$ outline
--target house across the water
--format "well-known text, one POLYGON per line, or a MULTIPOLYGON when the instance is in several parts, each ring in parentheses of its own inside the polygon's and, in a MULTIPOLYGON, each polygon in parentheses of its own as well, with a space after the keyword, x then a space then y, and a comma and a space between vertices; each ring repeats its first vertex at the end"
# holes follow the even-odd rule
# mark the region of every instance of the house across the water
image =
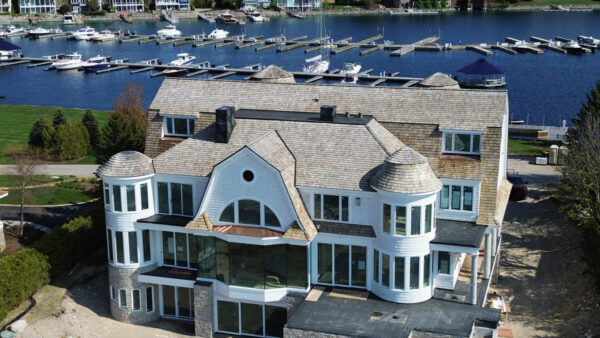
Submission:
POLYGON ((111 314, 118 320, 140 324, 166 317, 195 323, 196 336, 210 337, 218 333, 252 336, 327 337, 491 336, 499 325, 500 311, 483 307, 500 252, 501 226, 511 186, 506 179, 508 102, 506 91, 316 85, 262 81, 219 81, 166 78, 150 106, 145 154, 121 151, 97 171, 103 180, 106 214, 111 314))

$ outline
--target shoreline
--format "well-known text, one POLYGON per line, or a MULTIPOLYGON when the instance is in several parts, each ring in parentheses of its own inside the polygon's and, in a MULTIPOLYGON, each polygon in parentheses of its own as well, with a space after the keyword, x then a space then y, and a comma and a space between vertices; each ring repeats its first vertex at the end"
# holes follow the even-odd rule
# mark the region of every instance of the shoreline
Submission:
MULTIPOLYGON (((390 15, 389 10, 397 10, 397 8, 388 8, 384 9, 347 9, 323 10, 322 14, 327 16, 348 15, 390 15)), ((506 8, 492 7, 484 11, 473 11, 478 13, 493 12, 493 13, 502 12, 562 12, 560 11, 552 11, 550 6, 511 6, 506 8)), ((204 14, 217 15, 226 11, 218 9, 195 9, 190 11, 184 11, 176 12, 178 19, 185 20, 199 20, 198 14, 204 14)), ((14 16, 4 15, 0 15, 0 25, 19 24, 27 24, 31 15, 20 15, 14 16)), ((160 21, 160 11, 152 12, 131 12, 131 19, 134 21, 160 21)), ((118 21, 122 22, 117 12, 112 13, 107 13, 103 16, 84 16, 84 22, 113 22, 118 21)), ((55 14, 49 14, 35 17, 39 23, 61 23, 62 19, 62 15, 57 13, 55 14)), ((587 12, 600 10, 600 4, 594 5, 573 5, 567 6, 574 12, 587 12)), ((438 15, 442 15, 455 13, 472 12, 470 11, 463 11, 453 8, 446 9, 437 9, 438 15)), ((280 11, 264 10, 264 15, 268 17, 277 17, 286 16, 286 12, 280 11)), ((320 15, 321 11, 305 11, 302 15, 309 16, 320 15)), ((245 17, 245 14, 238 10, 232 11, 235 17, 245 17)))

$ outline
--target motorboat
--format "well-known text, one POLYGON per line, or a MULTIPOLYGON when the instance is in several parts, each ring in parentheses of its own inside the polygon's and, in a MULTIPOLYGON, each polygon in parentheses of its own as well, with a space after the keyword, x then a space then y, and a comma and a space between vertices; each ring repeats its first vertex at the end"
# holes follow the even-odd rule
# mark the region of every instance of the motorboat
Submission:
POLYGON ((513 49, 520 52, 529 52, 530 50, 530 48, 527 42, 523 40, 519 40, 521 41, 516 41, 513 46, 513 49))
POLYGON ((58 34, 63 32, 62 30, 58 28, 54 29, 47 29, 40 27, 38 27, 28 32, 28 36, 33 39, 40 38, 38 37, 54 34, 58 34))
POLYGON ((91 58, 84 62, 81 66, 85 72, 95 72, 99 70, 106 69, 110 67, 110 57, 103 56, 99 55, 96 56, 91 58))
POLYGON ((225 39, 229 34, 229 32, 224 30, 218 29, 216 29, 212 31, 208 36, 209 39, 225 39))
POLYGON ((263 16, 260 12, 256 11, 253 11, 249 12, 247 16, 248 16, 249 20, 255 22, 263 22, 267 21, 266 17, 263 16))
POLYGON ((177 31, 176 26, 172 25, 167 25, 165 28, 157 31, 157 37, 161 39, 172 39, 176 38, 181 37, 182 33, 178 29, 177 31))
POLYGON ((591 36, 579 36, 579 41, 582 43, 598 47, 599 45, 600 47, 600 39, 595 38, 591 36))
POLYGON ((90 40, 100 34, 94 28, 87 26, 86 27, 79 29, 79 30, 72 33, 72 37, 76 40, 81 41, 85 41, 90 40))
POLYGON ((13 26, 15 25, 9 25, 11 26, 7 26, 1 34, 2 36, 7 37, 19 35, 27 32, 24 28, 18 27, 13 26))
POLYGON ((65 14, 64 16, 63 14, 62 23, 64 25, 72 25, 76 24, 76 19, 74 15, 72 14, 65 14))
POLYGON ((341 80, 341 84, 350 85, 357 84, 358 80, 358 75, 355 74, 350 77, 345 78, 341 80))
POLYGON ((318 55, 318 56, 304 60, 307 64, 303 67, 303 71, 306 73, 320 74, 324 73, 328 70, 330 63, 328 60, 323 60, 322 55, 318 55))
POLYGON ((63 56, 57 61, 51 64, 51 66, 58 70, 69 70, 81 68, 83 64, 82 55, 76 52, 73 53, 67 54, 63 56))
POLYGON ((580 54, 584 52, 585 52, 584 48, 580 46, 577 42, 573 41, 571 41, 564 44, 563 47, 568 53, 580 54))
POLYGON ((215 21, 222 24, 237 24, 238 22, 233 16, 232 14, 227 11, 223 13, 222 13, 215 18, 215 21))
POLYGON ((178 55, 177 53, 177 58, 169 63, 168 65, 171 66, 182 66, 190 63, 197 58, 186 53, 179 53, 178 55))
MULTIPOLYGON (((191 63, 192 61, 196 59, 196 57, 195 56, 191 56, 187 53, 178 53, 176 59, 168 63, 169 66, 175 66, 175 67, 187 65, 191 63)), ((182 71, 181 69, 168 69, 162 72, 165 74, 174 73, 176 73, 182 71)))
POLYGON ((347 62, 343 64, 343 69, 339 72, 341 75, 345 75, 350 76, 358 74, 361 69, 361 65, 357 63, 349 62, 347 62))
POLYGON ((99 42, 115 40, 117 37, 116 35, 109 30, 103 30, 97 35, 91 38, 90 40, 95 42, 99 42))

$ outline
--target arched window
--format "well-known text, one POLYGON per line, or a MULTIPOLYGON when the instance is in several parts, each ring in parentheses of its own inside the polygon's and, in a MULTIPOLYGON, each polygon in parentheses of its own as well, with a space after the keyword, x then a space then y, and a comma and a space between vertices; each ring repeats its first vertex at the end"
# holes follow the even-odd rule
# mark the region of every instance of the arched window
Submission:
POLYGON ((258 225, 274 227, 281 227, 281 224, 276 215, 269 207, 258 201, 247 199, 241 199, 233 202, 224 208, 219 218, 219 222, 230 223, 238 223, 246 225, 258 225))

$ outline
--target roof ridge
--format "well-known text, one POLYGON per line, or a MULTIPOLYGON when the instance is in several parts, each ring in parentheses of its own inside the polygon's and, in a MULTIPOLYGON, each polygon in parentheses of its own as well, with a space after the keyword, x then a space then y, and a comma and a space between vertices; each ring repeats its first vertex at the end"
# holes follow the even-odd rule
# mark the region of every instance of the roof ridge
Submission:
MULTIPOLYGON (((394 151, 393 151, 387 147, 383 141, 379 137, 376 133, 371 126, 371 123, 375 123, 377 124, 387 131, 379 122, 374 119, 370 121, 365 125, 365 126, 368 131, 381 147, 386 153, 388 156, 403 148, 404 147, 400 147, 400 148, 394 151)), ((405 147, 406 145, 394 135, 390 133, 391 135, 405 147)))

